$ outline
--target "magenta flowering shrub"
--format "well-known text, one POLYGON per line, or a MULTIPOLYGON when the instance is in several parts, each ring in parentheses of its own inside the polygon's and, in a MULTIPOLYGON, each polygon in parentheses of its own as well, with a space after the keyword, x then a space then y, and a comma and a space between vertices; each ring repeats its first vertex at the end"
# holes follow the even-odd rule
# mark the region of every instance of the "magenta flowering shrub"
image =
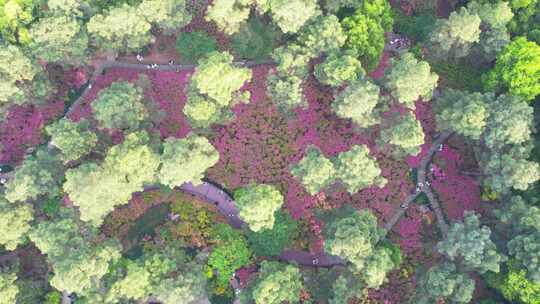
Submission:
POLYGON ((432 186, 436 193, 440 199, 443 208, 448 218, 452 220, 461 219, 465 210, 474 210, 479 212, 481 199, 481 191, 479 182, 472 177, 460 174, 459 169, 462 165, 464 161, 458 150, 451 147, 447 144, 445 144, 442 151, 438 152, 435 157, 435 164, 432 181, 432 186))
POLYGON ((368 74, 371 77, 375 79, 379 79, 383 77, 384 75, 385 69, 389 66, 392 55, 390 52, 383 52, 383 53, 379 62, 376 68, 368 74))
POLYGON ((48 121, 59 116, 63 113, 64 105, 63 101, 56 101, 40 106, 22 106, 16 105, 10 108, 0 127, 0 163, 17 163, 23 159, 27 149, 37 146, 43 142, 42 129, 48 121))
POLYGON ((64 79, 63 83, 67 85, 69 88, 78 89, 88 81, 91 76, 89 73, 88 69, 87 69, 83 67, 77 67, 66 71, 64 71, 64 79))
POLYGON ((414 204, 406 211, 406 216, 401 219, 396 225, 393 230, 399 235, 398 242, 403 254, 405 254, 411 258, 420 258, 422 251, 422 238, 423 218, 422 214, 414 204))

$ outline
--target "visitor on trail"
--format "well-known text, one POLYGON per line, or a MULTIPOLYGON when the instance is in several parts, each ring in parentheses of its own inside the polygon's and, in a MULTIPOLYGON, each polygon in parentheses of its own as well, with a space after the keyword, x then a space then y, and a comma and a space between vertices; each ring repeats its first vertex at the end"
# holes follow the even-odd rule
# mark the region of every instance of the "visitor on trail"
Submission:
POLYGON ((143 60, 143 56, 142 56, 139 54, 137 54, 136 58, 138 62, 142 62, 143 60))

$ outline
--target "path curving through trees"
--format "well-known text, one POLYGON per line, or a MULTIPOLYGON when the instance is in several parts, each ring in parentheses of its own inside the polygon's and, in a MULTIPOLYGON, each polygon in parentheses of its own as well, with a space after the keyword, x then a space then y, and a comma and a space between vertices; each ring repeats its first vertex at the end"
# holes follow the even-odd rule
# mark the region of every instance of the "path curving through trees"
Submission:
MULTIPOLYGON (((442 235, 446 237, 448 227, 439 203, 432 190, 426 175, 427 169, 434 155, 448 138, 452 136, 452 132, 442 132, 432 144, 426 154, 421 160, 418 170, 417 191, 406 198, 401 204, 399 209, 385 225, 383 229, 386 235, 401 218, 408 208, 421 193, 425 193, 437 218, 437 223, 442 235)), ((239 212, 231 195, 218 185, 209 181, 205 181, 201 184, 197 185, 186 183, 176 189, 199 197, 208 203, 215 204, 221 214, 225 216, 232 227, 239 229, 246 223, 239 218, 239 212)), ((84 101, 96 80, 105 70, 113 68, 121 68, 148 71, 174 71, 179 72, 183 70, 194 69, 196 65, 137 63, 128 63, 116 61, 103 61, 96 68, 86 87, 81 94, 64 113, 64 117, 69 116, 73 109, 84 101)), ((294 262, 300 265, 315 267, 329 267, 341 265, 345 265, 346 261, 338 257, 322 253, 314 254, 309 252, 296 250, 284 250, 278 259, 285 262, 294 262)), ((268 59, 267 61, 245 61, 235 62, 235 64, 246 67, 250 67, 258 65, 276 63, 268 59)), ((68 304, 71 302, 68 294, 63 292, 62 303, 68 304)), ((236 279, 232 279, 231 284, 236 291, 239 285, 236 279)), ((146 187, 145 191, 158 188, 157 186, 146 187)), ((47 148, 53 148, 50 141, 47 148)), ((236 304, 238 299, 234 299, 236 304)))

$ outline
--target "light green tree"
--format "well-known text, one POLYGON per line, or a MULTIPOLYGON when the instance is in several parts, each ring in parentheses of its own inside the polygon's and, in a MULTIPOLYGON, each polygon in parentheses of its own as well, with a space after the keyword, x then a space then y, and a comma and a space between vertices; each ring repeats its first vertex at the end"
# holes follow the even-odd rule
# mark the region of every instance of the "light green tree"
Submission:
POLYGON ((303 25, 312 18, 320 14, 320 10, 316 1, 312 0, 294 0, 290 1, 284 0, 257 0, 257 8, 261 13, 269 12, 273 22, 280 28, 283 33, 289 33, 293 34, 298 32, 303 25))
POLYGON ((420 123, 410 111, 405 114, 399 115, 394 117, 383 126, 380 136, 380 141, 382 145, 391 145, 397 149, 397 155, 402 154, 417 155, 421 150, 421 145, 424 144, 424 135, 422 127, 420 123))
POLYGON ((15 168, 14 176, 8 180, 5 186, 5 198, 11 202, 34 200, 41 196, 54 196, 58 194, 59 190, 59 183, 63 176, 62 171, 63 166, 57 156, 50 153, 43 149, 39 149, 35 154, 27 156, 20 166, 15 168))
POLYGON ((320 15, 312 19, 312 21, 307 24, 301 32, 297 40, 298 44, 309 50, 309 53, 316 57, 319 55, 324 53, 329 54, 337 53, 344 44, 347 38, 342 28, 338 18, 336 16, 329 14, 331 15, 320 15))
POLYGON ((530 41, 523 37, 518 37, 505 47, 497 56, 495 67, 491 71, 484 75, 483 80, 486 91, 508 92, 509 94, 522 97, 526 100, 531 101, 540 93, 540 45, 530 41))
POLYGON ((284 202, 283 196, 281 194, 278 189, 271 185, 259 184, 261 185, 249 185, 239 189, 234 192, 234 198, 239 211, 240 218, 246 222, 252 231, 257 232, 263 229, 272 229, 274 225, 275 215, 276 211, 280 209, 284 202))
POLYGON ((54 270, 54 274, 50 281, 51 286, 61 291, 66 291, 72 293, 83 294, 94 287, 102 277, 106 275, 111 264, 120 258, 120 245, 110 242, 97 245, 87 245, 81 248, 67 249, 63 256, 50 258, 54 270))
POLYGON ((289 112, 296 107, 307 108, 307 102, 303 95, 303 79, 296 76, 281 76, 284 74, 270 74, 267 79, 267 93, 280 111, 284 113, 289 112))
POLYGON ((313 53, 311 52, 309 48, 300 45, 296 43, 292 43, 285 46, 280 47, 274 50, 272 54, 272 58, 277 64, 276 70, 280 77, 290 77, 295 76, 301 78, 305 78, 308 74, 308 64, 309 60, 313 57, 313 53))
POLYGON ((17 273, 13 271, 2 271, 0 274, 0 304, 12 304, 17 302, 17 297, 20 291, 18 285, 16 284, 17 278, 17 273))
POLYGON ((92 241, 98 231, 80 226, 73 220, 74 213, 70 210, 61 210, 62 216, 59 220, 41 222, 30 234, 30 238, 41 252, 47 255, 47 259, 53 270, 54 274, 50 281, 51 286, 59 290, 83 296, 97 286, 102 278, 107 274, 110 266, 120 258, 121 245, 116 241, 111 239, 98 243, 92 241))
POLYGON ((66 118, 64 118, 46 127, 46 131, 49 136, 51 136, 51 144, 61 150, 64 161, 76 160, 86 155, 92 151, 97 143, 98 139, 96 134, 89 129, 89 122, 84 120, 75 123, 66 118))
POLYGON ((109 51, 135 51, 139 50, 146 45, 152 42, 153 38, 150 32, 151 24, 147 21, 145 17, 137 13, 137 7, 125 5, 115 7, 106 12, 94 15, 87 24, 87 28, 91 39, 92 44, 99 48, 109 51))
POLYGON ((479 93, 470 93, 451 89, 443 90, 442 95, 436 99, 435 107, 436 111, 437 127, 441 130, 450 130, 456 132, 461 135, 474 139, 479 139, 485 129, 489 115, 489 109, 484 96, 479 93))
POLYGON ((121 144, 114 146, 108 151, 103 163, 99 164, 93 163, 85 163, 66 172, 66 179, 63 188, 75 205, 79 207, 81 215, 81 220, 89 222, 98 227, 102 222, 104 217, 118 205, 126 204, 134 192, 144 190, 143 186, 154 182, 160 160, 159 156, 149 144, 149 136, 144 132, 129 134, 121 144))
POLYGON ((363 79, 354 81, 336 96, 331 106, 333 110, 339 118, 350 119, 361 128, 368 128, 379 123, 380 121, 380 112, 376 107, 381 104, 380 88, 368 80, 363 79))
POLYGON ((144 16, 148 22, 162 29, 167 33, 173 33, 173 31, 181 28, 189 23, 192 18, 187 9, 185 0, 143 0, 137 8, 137 14, 144 16))
POLYGON ((415 102, 420 98, 427 100, 431 99, 433 91, 437 84, 439 78, 436 73, 431 72, 429 64, 424 61, 418 61, 412 53, 407 52, 401 55, 398 60, 392 59, 391 66, 385 76, 384 85, 400 103, 411 109, 415 109, 415 102))
POLYGON ((14 250, 18 245, 23 243, 26 239, 27 234, 31 227, 31 222, 34 218, 32 205, 24 203, 10 203, 2 197, 0 197, 0 229, 2 233, 0 236, 0 245, 2 245, 8 250, 14 250))
POLYGON ((386 184, 387 180, 381 176, 381 170, 375 158, 369 155, 369 148, 365 145, 353 145, 349 151, 340 153, 335 160, 336 176, 338 178, 347 186, 347 191, 352 194, 357 192, 362 189, 374 185, 382 187, 386 184))
POLYGON ((530 139, 533 128, 533 108, 524 102, 522 98, 509 95, 500 95, 496 100, 490 96, 486 97, 491 101, 489 105, 489 117, 487 121, 486 128, 483 138, 486 145, 491 148, 500 148, 505 145, 516 144, 521 144, 526 142, 530 139))
POLYGON ((335 215, 331 215, 329 220, 325 223, 323 232, 325 237, 325 241, 324 248, 327 253, 341 257, 351 263, 354 267, 354 272, 360 272, 365 269, 367 261, 376 251, 375 249, 377 244, 382 238, 383 231, 377 225, 377 218, 367 209, 358 211, 352 208, 343 208, 336 211, 335 215))
POLYGON ((107 300, 111 302, 118 301, 119 299, 130 300, 128 299, 137 300, 145 300, 150 293, 151 287, 151 273, 140 263, 129 261, 125 269, 125 276, 114 282, 108 291, 107 296, 107 300))
POLYGON ((207 57, 200 60, 194 73, 191 77, 191 81, 190 88, 199 94, 203 95, 213 100, 221 107, 226 107, 230 105, 234 97, 233 93, 237 92, 245 82, 251 79, 252 73, 250 69, 233 66, 233 56, 227 52, 212 52, 207 57))
POLYGON ((183 112, 193 128, 205 129, 213 124, 225 122, 229 118, 226 111, 222 108, 213 100, 207 97, 194 93, 188 93, 187 101, 183 109, 183 112))
POLYGON ((229 35, 231 35, 239 31, 240 27, 245 23, 249 16, 250 12, 250 8, 253 2, 252 0, 218 0, 213 2, 208 7, 205 18, 208 21, 214 22, 220 30, 229 35))
POLYGON ((106 88, 100 91, 96 99, 91 104, 92 110, 101 127, 109 129, 132 130, 138 129, 142 121, 148 118, 148 112, 143 103, 144 98, 142 89, 127 82, 113 82, 108 88, 106 88))
POLYGON ((38 22, 32 25, 30 32, 31 42, 28 47, 36 58, 41 59, 47 62, 60 63, 71 63, 79 65, 85 61, 86 54, 88 50, 88 36, 81 22, 70 16, 51 16, 39 20, 38 22))
POLYGON ((534 284, 540 284, 540 264, 539 260, 540 236, 540 209, 536 206, 530 205, 521 196, 513 196, 507 204, 502 208, 494 211, 502 226, 501 228, 507 241, 506 245, 511 259, 510 262, 516 269, 524 270, 528 279, 531 279, 534 284))
POLYGON ((349 304, 348 300, 353 297, 359 298, 362 294, 365 287, 359 279, 349 272, 345 272, 337 278, 332 286, 333 292, 333 297, 329 300, 329 304, 349 304))
POLYGON ((442 300, 446 303, 469 303, 472 297, 475 287, 475 282, 465 274, 459 272, 454 264, 450 263, 442 263, 431 267, 424 273, 420 277, 416 291, 416 297, 414 303, 423 304, 430 304, 442 300))
POLYGON ((391 256, 391 252, 388 248, 382 247, 377 247, 374 251, 372 255, 366 260, 365 266, 361 273, 361 276, 365 282, 367 288, 377 288, 381 286, 386 280, 387 274, 397 266, 399 266, 394 264, 391 256))
POLYGON ((335 87, 339 87, 345 84, 352 83, 365 75, 365 72, 360 63, 356 58, 348 54, 343 54, 331 53, 322 63, 315 65, 314 75, 321 83, 335 87))
POLYGON ((284 302, 293 303, 298 303, 300 298, 300 292, 302 288, 302 278, 299 269, 293 265, 286 265, 275 262, 262 261, 261 268, 257 280, 254 284, 252 296, 256 304, 279 304, 284 302))
POLYGON ((504 150, 488 150, 480 153, 478 159, 483 175, 483 183, 494 191, 501 193, 506 193, 512 188, 519 190, 527 190, 528 187, 540 179, 540 165, 536 162, 528 160, 530 149, 520 146, 513 146, 504 150))
POLYGON ((185 138, 181 139, 171 138, 167 138, 163 144, 163 152, 161 156, 161 166, 158 174, 159 182, 172 188, 184 184, 182 183, 190 182, 196 185, 202 183, 203 175, 207 168, 211 167, 217 163, 219 159, 219 154, 206 138, 194 134, 190 134, 185 138))
POLYGON ((514 14, 508 2, 504 1, 496 1, 492 2, 482 3, 475 1, 470 1, 467 6, 468 11, 472 14, 477 14, 480 18, 482 23, 491 28, 504 28, 512 18, 514 14))
POLYGON ((484 273, 488 271, 497 273, 500 269, 501 262, 505 261, 506 257, 498 253, 496 246, 490 238, 491 234, 491 229, 487 226, 481 226, 479 217, 473 212, 465 211, 463 222, 456 222, 452 224, 445 239, 437 244, 437 250, 446 256, 452 261, 460 263, 469 270, 484 273))
POLYGON ((40 70, 38 66, 33 63, 18 47, 11 45, 0 45, 0 107, 6 107, 13 103, 22 103, 24 98, 24 92, 22 85, 33 80, 40 70))
POLYGON ((444 59, 449 57, 456 58, 467 56, 473 44, 478 42, 480 37, 480 27, 481 19, 476 13, 472 13, 463 7, 458 10, 451 13, 448 19, 438 19, 429 37, 430 50, 430 54, 439 59, 444 59))
POLYGON ((205 287, 206 280, 202 273, 186 272, 188 273, 182 273, 177 277, 173 279, 163 279, 155 290, 157 295, 156 298, 164 303, 170 303, 189 304, 199 300, 203 300, 208 298, 205 287))
POLYGON ((327 158, 318 150, 314 148, 309 148, 306 154, 300 162, 292 167, 291 172, 292 175, 299 180, 306 189, 309 194, 314 195, 335 181, 336 174, 334 166, 331 160, 327 158))

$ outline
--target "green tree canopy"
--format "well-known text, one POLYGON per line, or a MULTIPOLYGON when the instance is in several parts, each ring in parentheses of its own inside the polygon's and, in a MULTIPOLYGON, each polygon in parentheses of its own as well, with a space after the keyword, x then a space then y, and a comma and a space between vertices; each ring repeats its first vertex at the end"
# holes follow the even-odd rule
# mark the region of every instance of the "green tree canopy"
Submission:
POLYGON ((359 211, 352 208, 342 208, 329 215, 330 220, 325 223, 323 232, 325 237, 325 241, 324 248, 327 253, 341 257, 353 264, 356 272, 360 272, 365 269, 367 261, 375 252, 376 245, 381 240, 383 231, 377 225, 377 218, 367 208, 359 211))
POLYGON ((309 53, 316 57, 322 53, 331 54, 337 53, 344 44, 347 38, 341 26, 337 17, 333 15, 319 15, 306 25, 301 32, 297 40, 298 44, 309 50, 309 53))
POLYGON ((30 39, 28 32, 28 26, 35 20, 34 11, 41 2, 33 0, 4 0, 0 2, 0 35, 6 40, 11 43, 27 44, 30 39))
POLYGON ((143 0, 137 8, 137 13, 145 18, 150 23, 162 29, 169 34, 178 29, 188 24, 192 18, 187 9, 185 0, 143 0))
POLYGON ((359 298, 361 296, 365 286, 352 274, 348 272, 345 272, 337 278, 332 286, 333 292, 333 297, 329 300, 329 304, 347 304, 349 299, 353 297, 359 298))
POLYGON ((504 48, 497 56, 495 67, 483 77, 484 86, 487 91, 507 92, 512 95, 523 97, 525 100, 532 101, 536 96, 540 94, 540 45, 530 41, 523 37, 518 37, 504 48))
POLYGON ((382 145, 391 145, 397 149, 397 154, 404 154, 417 155, 421 150, 421 145, 424 144, 424 135, 422 127, 420 123, 411 112, 407 112, 406 114, 396 115, 383 125, 380 137, 380 141, 382 145))
POLYGON ((258 185, 250 185, 237 189, 234 193, 234 198, 239 211, 240 218, 246 222, 252 231, 257 232, 263 229, 272 229, 274 225, 276 211, 280 209, 284 202, 283 196, 276 187, 270 185, 260 184, 258 185))
POLYGON ((532 280, 534 284, 540 284, 540 211, 538 207, 529 205, 525 200, 518 196, 514 196, 504 207, 494 212, 502 225, 501 229, 504 234, 505 238, 509 240, 506 244, 511 260, 512 266, 526 271, 527 278, 532 280))
POLYGON ((25 92, 22 86, 33 80, 40 70, 38 66, 33 63, 18 47, 11 45, 0 45, 0 107, 4 107, 6 108, 13 103, 18 103, 20 104, 24 102, 25 92))
POLYGON ((431 267, 424 273, 420 277, 416 291, 416 303, 422 304, 435 303, 440 300, 442 300, 446 303, 469 303, 472 297, 475 287, 475 282, 465 274, 458 272, 455 265, 451 263, 442 263, 431 267))
POLYGON ((368 80, 356 80, 346 87, 342 92, 338 93, 331 106, 339 118, 350 119, 361 128, 367 128, 377 124, 380 122, 380 112, 377 108, 381 101, 380 92, 380 88, 368 80))
POLYGON ((469 12, 464 6, 458 10, 451 13, 448 19, 438 19, 429 37, 430 51, 433 56, 442 59, 450 57, 457 58, 467 56, 473 44, 478 42, 480 37, 480 27, 481 19, 477 14, 469 12))
POLYGON ((252 297, 256 304, 279 304, 284 302, 293 303, 297 303, 300 298, 300 292, 302 288, 302 278, 299 270, 296 266, 288 264, 287 265, 276 262, 262 261, 258 277, 253 288, 252 297))
POLYGON ((229 280, 236 270, 243 266, 247 265, 251 261, 252 253, 244 236, 226 224, 220 223, 214 227, 216 233, 215 238, 216 245, 208 258, 208 267, 214 278, 217 291, 222 291, 229 286, 229 280))
POLYGON ((66 172, 66 181, 63 186, 64 190, 79 209, 81 216, 81 220, 90 222, 94 225, 99 226, 107 214, 117 205, 126 204, 134 192, 143 190, 143 186, 154 182, 157 169, 160 163, 159 156, 150 144, 148 135, 144 132, 129 134, 121 144, 114 146, 108 151, 104 161, 100 164, 89 162, 81 165, 66 172))
POLYGON ((277 43, 280 36, 279 30, 272 24, 267 24, 260 19, 262 18, 253 17, 245 24, 241 26, 239 31, 233 35, 231 42, 231 46, 237 56, 243 58, 257 60, 265 60, 269 59, 272 52, 277 43))
POLYGON ((233 100, 233 94, 239 90, 245 82, 251 79, 252 73, 249 69, 245 68, 237 67, 233 65, 233 56, 226 52, 212 52, 207 57, 200 60, 194 73, 191 77, 191 82, 190 86, 192 90, 213 100, 221 107, 228 107, 233 100))
POLYGON ((339 87, 345 84, 351 83, 364 76, 365 72, 360 63, 356 58, 348 54, 343 54, 331 53, 322 63, 315 65, 314 75, 321 83, 335 87, 339 87))
POLYGON ((73 16, 52 16, 40 19, 37 23, 33 24, 30 30, 30 36, 32 40, 28 47, 36 58, 41 59, 47 62, 60 63, 72 63, 78 65, 86 61, 86 54, 88 51, 88 37, 86 32, 80 21, 76 20, 73 16))
POLYGON ((464 217, 463 222, 456 222, 450 227, 447 238, 437 244, 437 248, 440 253, 446 255, 451 261, 460 262, 468 269, 484 273, 488 271, 499 272, 500 268, 500 263, 505 260, 505 256, 498 253, 496 246, 490 239, 491 231, 488 226, 480 226, 480 221, 478 216, 473 212, 466 211, 464 217))
POLYGON ((357 10, 354 14, 343 19, 342 24, 344 30, 347 37, 345 47, 357 53, 361 60, 367 70, 371 70, 376 67, 382 54, 384 47, 384 36, 385 30, 379 20, 367 14, 361 10, 357 10))
POLYGON ((479 93, 471 93, 449 89, 443 91, 442 95, 438 97, 435 104, 437 124, 437 127, 442 130, 450 130, 456 132, 461 135, 474 139, 479 139, 485 130, 489 114, 489 109, 484 96, 479 93))
POLYGON ((293 34, 298 32, 303 25, 312 18, 319 15, 320 13, 319 7, 316 1, 312 0, 257 0, 257 9, 261 12, 269 12, 270 15, 274 23, 280 28, 283 33, 289 33, 293 34))
POLYGON ((241 25, 245 23, 249 16, 252 3, 252 0, 217 0, 212 2, 207 8, 205 20, 214 22, 220 30, 229 35, 233 34, 239 31, 241 25))
POLYGON ((309 193, 313 196, 335 181, 336 174, 334 166, 331 160, 327 158, 318 150, 314 148, 309 148, 306 154, 300 162, 292 167, 291 172, 292 175, 299 180, 309 193))
POLYGON ((34 155, 30 155, 26 157, 20 166, 15 168, 14 176, 8 180, 5 186, 5 198, 11 202, 34 200, 41 196, 51 197, 59 194, 59 184, 62 177, 63 165, 57 156, 50 153, 40 148, 34 155))
POLYGON ((110 51, 137 51, 151 42, 153 38, 150 32, 151 25, 144 16, 138 14, 136 7, 125 4, 124 5, 112 8, 108 11, 93 16, 86 25, 91 38, 91 42, 97 47, 110 51))
POLYGON ((143 103, 144 98, 142 89, 135 86, 127 82, 122 81, 112 83, 109 87, 100 91, 96 99, 91 104, 92 110, 96 119, 99 123, 101 127, 109 129, 132 130, 138 129, 142 121, 148 118, 148 112, 143 103))
POLYGON ((88 121, 83 120, 75 123, 66 118, 62 118, 56 122, 46 127, 46 131, 51 138, 51 144, 61 150, 63 158, 66 161, 76 160, 86 155, 92 151, 97 143, 98 139, 96 134, 90 130, 90 126, 88 121))
POLYGON ((209 35, 203 31, 193 31, 191 32, 183 32, 178 35, 176 42, 176 49, 180 56, 182 61, 189 63, 194 63, 203 57, 217 50, 217 42, 215 38, 209 35))
POLYGON ((271 229, 264 228, 256 232, 249 230, 247 232, 247 237, 250 243, 250 248, 252 248, 255 255, 260 256, 277 256, 282 253, 284 248, 289 245, 295 232, 297 232, 298 226, 297 222, 291 218, 287 211, 278 211, 275 214, 275 218, 273 226, 271 229))
POLYGON ((368 147, 365 145, 353 145, 349 151, 341 153, 338 155, 335 161, 336 175, 347 187, 347 191, 352 194, 357 192, 362 189, 374 185, 382 187, 386 184, 387 180, 381 176, 381 170, 375 158, 370 155, 368 147))
POLYGON ((506 265, 506 270, 498 274, 488 274, 486 281, 490 287, 496 288, 507 300, 513 303, 535 304, 540 303, 540 283, 535 283, 526 277, 527 271, 521 267, 519 263, 514 260, 510 260, 506 265))
POLYGON ((12 250, 16 249, 17 245, 24 243, 28 232, 31 227, 30 223, 34 218, 32 205, 24 203, 10 203, 2 197, 0 197, 0 231, 3 231, 0 235, 0 245, 2 245, 8 250, 12 250))
POLYGON ((66 210, 64 216, 58 220, 41 222, 30 234, 30 238, 41 252, 47 255, 47 260, 52 266, 54 273, 50 281, 51 286, 60 291, 65 291, 69 293, 76 293, 81 296, 93 289, 107 273, 110 266, 120 258, 120 244, 111 239, 98 243, 92 241, 96 231, 78 225, 72 218, 74 214, 66 210))
POLYGON ((217 163, 219 159, 219 155, 217 151, 205 137, 198 136, 194 134, 191 134, 186 137, 181 139, 171 138, 167 138, 163 144, 163 152, 161 156, 161 167, 158 176, 161 183, 171 188, 182 185, 183 183, 190 182, 196 185, 202 183, 203 175, 207 168, 211 167, 217 163))
POLYGON ((303 95, 303 79, 296 76, 285 76, 282 74, 270 74, 267 79, 267 93, 280 111, 285 113, 299 106, 303 108, 307 107, 307 102, 303 95))
POLYGON ((522 146, 512 146, 504 150, 493 150, 480 153, 478 159, 484 178, 483 183, 495 191, 501 193, 506 193, 512 188, 519 190, 527 190, 529 186, 540 179, 540 166, 537 162, 526 160, 529 156, 529 149, 522 146))
POLYGON ((2 271, 0 274, 0 304, 12 304, 17 302, 17 297, 20 291, 18 285, 16 284, 17 278, 17 273, 13 271, 2 271))
POLYGON ((487 121, 485 133, 483 137, 484 141, 489 148, 500 148, 505 145, 522 144, 530 140, 533 127, 533 108, 524 102, 522 98, 509 95, 500 95, 496 100, 490 96, 486 97, 491 101, 489 105, 489 117, 487 121))
POLYGON ((438 80, 437 74, 431 72, 429 64, 424 61, 418 61, 412 53, 404 53, 397 59, 392 59, 391 66, 385 76, 384 86, 391 91, 393 96, 402 104, 411 109, 415 109, 415 102, 420 97, 426 100, 431 99, 433 91, 437 84, 438 80))
POLYGON ((504 28, 514 15, 510 6, 508 2, 504 1, 496 1, 489 3, 482 3, 475 1, 470 1, 467 6, 468 11, 472 14, 477 14, 480 18, 483 24, 491 28, 504 28))

